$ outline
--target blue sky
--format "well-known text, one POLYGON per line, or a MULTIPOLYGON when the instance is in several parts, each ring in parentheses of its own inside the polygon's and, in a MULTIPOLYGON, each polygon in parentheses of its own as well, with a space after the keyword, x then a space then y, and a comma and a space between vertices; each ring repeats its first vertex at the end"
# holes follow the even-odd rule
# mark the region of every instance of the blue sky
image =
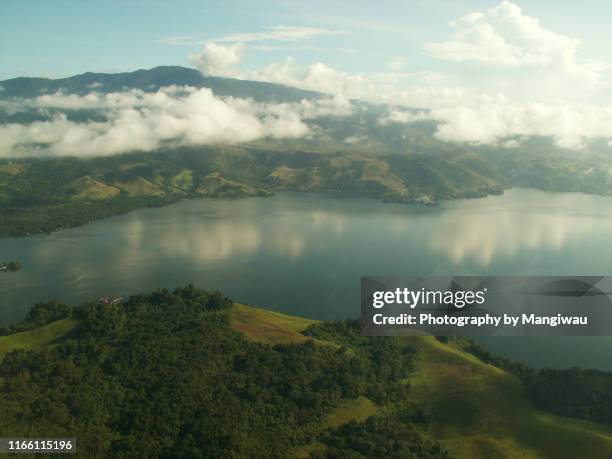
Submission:
MULTIPOLYGON (((299 43, 284 43, 285 49, 273 51, 249 50, 239 68, 257 68, 282 59, 289 55, 303 66, 320 61, 346 72, 379 72, 392 60, 401 56, 412 71, 443 71, 454 68, 452 64, 432 58, 424 49, 424 42, 442 40, 450 34, 448 23, 468 13, 494 7, 499 1, 232 1, 131 1, 3 0, 0 4, 0 79, 26 75, 60 77, 88 71, 116 72, 167 64, 189 65, 187 55, 198 51, 201 45, 177 46, 165 44, 162 40, 166 37, 189 37, 201 41, 231 34, 260 32, 272 25, 311 27, 345 31, 343 35, 317 36, 299 43)), ((525 14, 536 17, 549 29, 581 39, 581 52, 590 58, 603 59, 612 58, 608 44, 612 38, 609 26, 612 21, 612 7, 605 1, 579 2, 540 1, 519 2, 525 14)))

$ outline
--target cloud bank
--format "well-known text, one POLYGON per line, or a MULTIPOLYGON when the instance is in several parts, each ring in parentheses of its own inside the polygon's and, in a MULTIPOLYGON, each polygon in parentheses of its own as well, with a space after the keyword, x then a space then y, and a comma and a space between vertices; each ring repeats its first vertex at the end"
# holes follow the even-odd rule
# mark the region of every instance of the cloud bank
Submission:
POLYGON ((306 121, 322 116, 348 116, 353 109, 349 101, 340 97, 288 104, 260 104, 248 99, 216 97, 209 89, 169 86, 152 93, 136 90, 106 94, 92 93, 82 96, 59 93, 41 96, 35 99, 22 101, 26 108, 54 109, 58 111, 51 120, 22 124, 15 123, 0 125, 0 157, 43 155, 64 155, 87 156, 109 155, 133 151, 152 151, 164 146, 220 144, 231 144, 248 142, 263 138, 290 139, 308 136, 312 133, 306 121), (104 121, 74 122, 65 115, 67 111, 81 109, 96 110, 105 117, 104 121))
POLYGON ((517 103, 501 95, 493 98, 484 96, 458 105, 435 108, 427 112, 414 113, 395 108, 379 120, 381 124, 397 123, 410 124, 418 121, 429 120, 438 122, 434 136, 442 140, 452 142, 465 142, 478 145, 487 144, 514 146, 519 145, 521 139, 531 136, 542 136, 552 138, 558 147, 575 150, 582 150, 590 139, 599 138, 612 139, 612 107, 574 104, 546 105, 535 103, 517 103), (513 142, 507 143, 511 137, 513 142))

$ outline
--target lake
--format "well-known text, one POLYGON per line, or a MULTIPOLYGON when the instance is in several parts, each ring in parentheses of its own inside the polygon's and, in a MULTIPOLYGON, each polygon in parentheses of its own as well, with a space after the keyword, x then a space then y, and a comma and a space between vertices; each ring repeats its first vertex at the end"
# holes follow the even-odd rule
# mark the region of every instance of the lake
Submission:
MULTIPOLYGON (((361 275, 612 275, 612 197, 515 189, 501 196, 444 202, 439 208, 383 203, 371 199, 300 193, 282 193, 270 198, 192 200, 159 209, 145 209, 52 234, 0 240, 0 260, 19 260, 24 268, 15 274, 0 273, 0 324, 20 320, 34 303, 54 299, 76 304, 108 295, 127 295, 161 287, 174 288, 191 282, 201 288, 219 289, 237 301, 316 319, 340 319, 359 316, 361 275)), ((612 338, 496 338, 479 340, 492 352, 539 367, 591 367, 612 370, 612 338)))

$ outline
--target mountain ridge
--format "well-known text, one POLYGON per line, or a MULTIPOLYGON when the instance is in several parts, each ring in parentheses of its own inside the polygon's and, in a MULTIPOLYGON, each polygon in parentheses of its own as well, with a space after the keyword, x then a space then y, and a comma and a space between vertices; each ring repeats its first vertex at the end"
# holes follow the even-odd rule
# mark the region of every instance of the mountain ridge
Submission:
POLYGON ((325 94, 319 92, 300 89, 276 83, 203 75, 196 69, 179 66, 158 66, 150 69, 140 69, 129 72, 107 73, 86 72, 68 77, 55 79, 36 77, 19 77, 0 81, 0 85, 4 88, 0 93, 0 99, 15 97, 32 98, 48 93, 63 91, 76 94, 83 94, 94 91, 105 93, 122 91, 128 89, 138 89, 148 92, 153 92, 164 86, 174 85, 210 88, 218 96, 249 97, 258 102, 295 102, 305 99, 319 98, 325 94))

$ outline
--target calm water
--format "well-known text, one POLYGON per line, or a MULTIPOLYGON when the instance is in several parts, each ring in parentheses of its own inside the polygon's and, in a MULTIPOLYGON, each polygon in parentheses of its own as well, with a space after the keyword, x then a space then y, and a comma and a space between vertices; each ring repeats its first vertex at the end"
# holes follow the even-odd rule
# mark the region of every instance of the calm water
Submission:
MULTIPOLYGON (((235 300, 312 318, 335 319, 359 316, 359 283, 361 275, 597 275, 612 274, 612 198, 574 194, 560 194, 529 190, 513 190, 502 196, 447 202, 436 208, 381 203, 375 200, 288 193, 269 198, 234 200, 194 200, 159 209, 147 209, 93 223, 88 226, 48 235, 0 240, 0 260, 19 260, 25 268, 16 274, 0 274, 0 324, 20 320, 35 302, 56 299, 75 304, 105 295, 126 295, 165 286, 171 288, 192 282, 199 287, 220 289, 235 300)), ((490 338, 483 343, 494 352, 537 366, 612 368, 612 338, 490 338)))

